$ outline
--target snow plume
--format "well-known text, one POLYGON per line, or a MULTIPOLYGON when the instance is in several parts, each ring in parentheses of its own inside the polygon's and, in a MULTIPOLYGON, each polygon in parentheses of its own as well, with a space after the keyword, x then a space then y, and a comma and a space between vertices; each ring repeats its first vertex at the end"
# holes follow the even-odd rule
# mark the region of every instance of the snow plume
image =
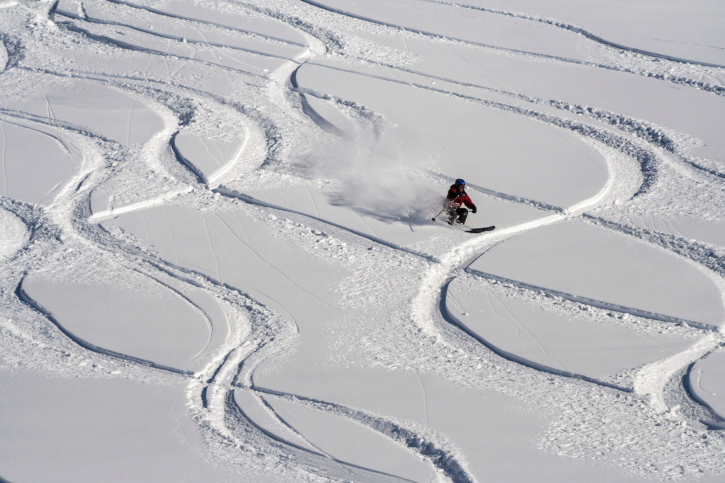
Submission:
POLYGON ((444 197, 425 181, 423 173, 413 166, 420 166, 421 161, 415 138, 401 128, 392 127, 377 135, 371 132, 359 131, 332 145, 325 146, 309 158, 309 166, 312 176, 318 179, 332 179, 341 181, 333 196, 333 203, 346 204, 358 211, 383 220, 419 224, 425 223, 430 220, 430 212, 439 210, 444 197))

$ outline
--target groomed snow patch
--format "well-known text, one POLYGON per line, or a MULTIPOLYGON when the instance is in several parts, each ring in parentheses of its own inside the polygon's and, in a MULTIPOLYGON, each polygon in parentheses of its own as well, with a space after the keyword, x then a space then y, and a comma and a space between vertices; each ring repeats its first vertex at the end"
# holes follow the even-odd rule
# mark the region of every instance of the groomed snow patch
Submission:
POLYGON ((61 121, 129 146, 146 141, 164 129, 165 125, 163 119, 140 100, 129 95, 101 84, 77 80, 71 83, 52 82, 42 86, 38 85, 31 87, 22 99, 0 100, 0 107, 24 112, 44 118, 61 121))
POLYGON ((79 171, 83 161, 83 154, 66 136, 45 126, 21 121, 16 122, 0 121, 0 191, 0 195, 11 197, 25 202, 49 206, 66 185, 79 171))
POLYGON ((630 308, 717 327, 725 325, 725 310, 720 292, 715 283, 693 265, 660 249, 600 227, 576 220, 567 221, 543 227, 511 239, 491 249, 469 266, 469 270, 502 277, 530 285, 596 301, 600 301, 620 307, 625 313, 630 308))
POLYGON ((211 337, 212 327, 207 315, 180 294, 160 285, 143 282, 144 293, 105 283, 88 284, 61 282, 40 275, 28 277, 23 283, 22 289, 25 294, 50 313, 64 329, 83 341, 106 350, 182 370, 200 370, 203 364, 194 359, 206 348, 211 337))
POLYGON ((446 293, 445 310, 457 323, 512 359, 536 367, 541 366, 556 372, 574 374, 601 381, 625 369, 632 368, 670 356, 692 345, 692 340, 660 336, 646 336, 621 328, 608 326, 585 319, 543 311, 539 308, 510 299, 500 297, 483 289, 470 289, 455 282, 450 284, 446 293))

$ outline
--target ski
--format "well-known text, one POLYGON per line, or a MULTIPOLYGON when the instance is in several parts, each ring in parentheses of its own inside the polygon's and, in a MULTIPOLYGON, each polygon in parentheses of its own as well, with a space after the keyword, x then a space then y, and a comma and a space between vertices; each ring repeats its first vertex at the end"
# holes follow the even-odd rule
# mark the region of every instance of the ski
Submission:
POLYGON ((466 231, 468 232, 466 233, 481 233, 494 230, 496 226, 491 226, 478 228, 474 228, 466 231))
MULTIPOLYGON (((454 228, 461 230, 465 232, 474 234, 478 233, 482 233, 494 230, 495 226, 491 226, 476 228, 470 228, 466 226, 457 223, 451 224, 446 221, 440 220, 446 224, 454 228)), ((437 220, 432 220, 435 221, 437 220)))

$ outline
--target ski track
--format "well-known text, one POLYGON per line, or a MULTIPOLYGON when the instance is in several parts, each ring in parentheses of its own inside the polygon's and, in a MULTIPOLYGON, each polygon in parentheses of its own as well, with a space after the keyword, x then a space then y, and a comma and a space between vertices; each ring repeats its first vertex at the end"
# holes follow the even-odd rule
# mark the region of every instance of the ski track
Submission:
MULTIPOLYGON (((313 0, 300 0, 308 4, 330 12, 354 19, 396 29, 407 32, 415 33, 437 39, 441 39, 493 50, 508 54, 528 56, 539 59, 543 59, 581 65, 586 65, 625 73, 650 77, 678 84, 695 87, 718 95, 725 96, 725 87, 715 85, 708 83, 695 81, 691 79, 672 75, 648 72, 638 72, 633 69, 614 65, 597 63, 518 50, 500 47, 495 45, 479 43, 446 36, 439 34, 389 23, 354 14, 322 4, 313 0)), ((670 58, 652 53, 636 50, 610 43, 593 35, 590 37, 583 31, 579 33, 599 44, 639 53, 676 63, 693 63, 682 59, 670 58)), ((526 20, 534 20, 549 23, 544 19, 532 16, 526 20)), ((573 32, 577 27, 564 28, 573 32)), ((499 12, 491 12, 506 15, 503 11, 499 12)), ((710 64, 714 67, 720 68, 721 66, 710 64)), ((699 64, 705 66, 709 64, 699 64)))
POLYGON ((694 345, 688 349, 663 360, 646 365, 638 373, 634 382, 634 392, 641 397, 647 399, 654 410, 660 413, 664 413, 670 409, 663 397, 664 388, 668 381, 674 374, 710 353, 722 343, 723 339, 715 334, 711 334, 702 338, 694 345))
POLYGON ((702 66, 723 68, 723 65, 714 64, 679 58, 626 46, 606 40, 581 27, 556 20, 532 15, 509 11, 493 9, 471 5, 445 2, 438 0, 421 0, 421 1, 430 3, 480 11, 505 16, 537 22, 556 27, 565 30, 580 34, 600 44, 644 55, 668 60, 680 63, 701 65, 702 66))
POLYGON ((280 397, 288 401, 293 401, 299 404, 304 404, 360 423, 404 445, 412 451, 431 461, 433 465, 443 471, 450 480, 456 483, 465 483, 474 481, 453 454, 437 446, 435 442, 425 439, 420 435, 392 421, 381 418, 369 413, 345 406, 315 399, 268 389, 252 386, 252 389, 261 394, 280 397))
POLYGON ((369 240, 381 245, 425 259, 435 262, 437 261, 436 257, 408 248, 384 240, 335 223, 320 217, 311 215, 265 202, 239 192, 221 186, 211 191, 230 197, 240 199, 250 204, 268 208, 283 212, 294 213, 312 219, 319 221, 327 225, 335 227, 369 240))
MULTIPOLYGON (((446 322, 459 328, 471 337, 476 340, 496 354, 503 358, 521 365, 535 370, 568 378, 578 379, 584 381, 603 387, 629 393, 633 392, 632 389, 627 388, 580 374, 573 373, 565 369, 559 369, 549 366, 531 361, 495 346, 482 337, 467 328, 454 316, 446 309, 445 302, 451 280, 448 280, 443 289, 440 296, 439 309, 442 317, 446 322)), ((545 352, 545 348, 539 344, 539 345, 545 352)))
MULTIPOLYGON (((481 91, 500 95, 534 105, 546 106, 598 121, 613 127, 618 130, 635 136, 646 141, 654 147, 659 148, 675 156, 678 161, 685 163, 704 173, 721 178, 725 177, 725 172, 702 164, 702 161, 695 157, 688 157, 681 154, 682 149, 696 141, 688 136, 649 122, 591 106, 586 106, 560 99, 544 99, 510 91, 497 89, 422 72, 406 67, 392 65, 380 62, 370 62, 371 65, 380 66, 430 79, 441 81, 457 86, 473 88, 481 91)), ((327 97, 305 89, 298 89, 303 93, 323 98, 327 97)), ((410 84, 420 88, 429 88, 431 87, 419 84, 410 84)), ((499 197, 511 196, 500 193, 493 193, 499 197)), ((376 77, 381 79, 396 82, 392 79, 383 77, 376 77)), ((320 119, 322 129, 327 121, 320 119)), ((454 91, 448 91, 449 94, 456 95, 454 91)), ((360 75, 366 75, 358 72, 350 71, 360 75)), ((520 201, 513 197, 511 201, 520 201)))
MULTIPOLYGON (((551 212, 543 218, 476 236, 436 256, 387 241, 314 216, 258 200, 217 182, 236 173, 243 158, 252 150, 257 168, 268 168, 283 156, 278 145, 286 133, 270 119, 241 102, 236 104, 215 94, 167 83, 164 92, 213 101, 237 111, 267 140, 263 147, 259 140, 249 143, 250 135, 227 168, 209 180, 176 150, 173 141, 178 132, 180 112, 149 105, 164 118, 173 117, 173 123, 132 153, 149 162, 159 171, 167 172, 163 151, 171 150, 178 165, 185 165, 197 178, 197 184, 182 186, 138 201, 91 214, 87 211, 91 192, 113 175, 98 151, 114 143, 84 127, 23 112, 0 109, 1 118, 48 126, 86 140, 81 149, 88 162, 58 195, 57 205, 45 211, 3 199, 1 204, 27 224, 31 236, 22 251, 6 262, 18 301, 53 324, 68 339, 87 351, 142 367, 156 369, 189 379, 187 393, 191 414, 211 444, 222 444, 221 452, 234 457, 236 451, 253 453, 256 443, 280 456, 308 453, 297 475, 316 475, 317 458, 328 459, 341 466, 400 481, 408 480, 323 455, 318 455, 285 440, 255 424, 234 401, 233 392, 241 387, 260 397, 280 398, 354 421, 386 437, 429 463, 444 481, 475 482, 453 442, 388 417, 339 404, 255 386, 253 372, 261 362, 277 356, 294 342, 297 332, 283 314, 276 314, 250 296, 216 278, 170 263, 110 233, 98 223, 123 214, 193 197, 221 195, 228 201, 239 200, 252 208, 291 213, 329 225, 393 251, 412 255, 428 264, 416 295, 410 302, 410 317, 424 336, 435 338, 437 344, 457 348, 441 328, 441 321, 457 327, 499 356, 532 369, 641 397, 658 414, 670 410, 664 396, 665 386, 676 373, 716 349, 724 341, 716 327, 580 297, 468 270, 471 261, 499 242, 529 230, 575 218, 590 219, 587 213, 605 202, 617 183, 610 165, 610 178, 600 193, 567 209, 480 187, 473 188, 492 197, 551 212), (64 328, 51 312, 29 297, 21 287, 26 276, 41 266, 34 257, 43 258, 35 241, 56 247, 69 238, 93 254, 112 253, 134 269, 169 289, 202 314, 210 329, 208 346, 213 328, 210 316, 177 289, 156 278, 154 271, 219 296, 237 315, 226 341, 217 349, 205 367, 196 374, 101 348, 85 341, 64 328), (465 330, 445 308, 447 287, 460 271, 565 298, 582 304, 651 319, 687 325, 703 331, 703 337, 689 349, 639 369, 632 389, 530 362, 496 348, 477 335, 465 330), (93 176, 95 171, 104 171, 104 176, 93 176)), ((725 174, 678 155, 680 146, 665 129, 615 113, 570 104, 560 100, 541 100, 518 93, 491 90, 481 86, 467 85, 529 104, 552 107, 612 126, 625 134, 616 134, 595 125, 495 101, 385 77, 376 78, 459 98, 556 126, 611 147, 637 163, 644 182, 632 197, 645 195, 657 180, 657 166, 661 163, 672 165, 696 178, 720 183, 725 174)), ((242 71, 237 73, 270 83, 269 95, 272 104, 337 136, 345 134, 308 105, 306 94, 328 99, 330 95, 299 89, 293 76, 300 64, 340 49, 334 37, 296 17, 249 4, 250 10, 282 21, 301 32, 312 44, 303 58, 291 59, 281 68, 265 77, 242 71), (291 94, 298 95, 299 107, 288 102, 291 94)), ((24 55, 20 42, 1 34, 8 61, 0 77, 17 70, 42 76, 84 78, 121 88, 131 93, 155 80, 127 77, 115 82, 113 74, 85 74, 69 69, 64 73, 18 66, 24 55)), ((544 23, 580 34, 602 44, 680 63, 689 61, 632 49, 605 40, 583 29, 546 18, 432 0, 423 0, 544 23)), ((82 29, 82 22, 136 29, 128 25, 81 17, 62 23, 68 34, 83 34, 88 40, 123 49, 163 57, 166 53, 135 47, 82 29)), ((496 51, 629 72, 623 68, 519 51, 445 38, 496 51)), ((180 20, 231 29, 212 22, 179 16, 132 2, 108 0, 114 4, 180 20)), ((641 240, 648 234, 611 223, 607 227, 641 240)), ((2 321, 2 327, 33 340, 17 324, 2 321)), ((710 265, 707 274, 722 283, 723 269, 710 265)), ((348 17, 356 16, 307 0, 302 2, 348 17)), ((356 19, 402 30, 406 28, 362 17, 356 19)), ((234 69, 194 59, 188 59, 211 69, 234 69)), ((702 82, 704 89, 725 96, 725 90, 702 82)), ((56 16, 57 1, 48 8, 48 17, 56 16)), ((678 253, 666 241, 650 241, 678 253)), ((442 38, 435 33, 417 32, 428 37, 442 38)), ((4 2, 0 8, 13 7, 17 2, 4 2)), ((164 37, 157 32, 135 29, 147 34, 164 37)), ((687 250, 681 249, 678 255, 689 259, 687 250)), ((273 42, 290 42, 281 38, 269 37, 273 42)), ((241 29, 236 29, 239 33, 261 35, 241 29)), ((459 85, 454 79, 438 79, 459 85)))
POLYGON ((488 273, 486 273, 471 269, 466 269, 467 272, 485 279, 492 280, 502 283, 514 285, 518 287, 537 292, 545 293, 585 305, 599 308, 615 312, 624 313, 648 319, 695 327, 704 331, 720 331, 719 327, 689 320, 646 311, 592 299, 567 293, 544 287, 537 286, 488 273))
POLYGON ((22 289, 22 280, 16 291, 17 297, 31 307, 39 312, 56 326, 60 332, 61 332, 80 346, 90 351, 116 358, 170 372, 187 376, 193 376, 192 372, 167 366, 150 361, 103 348, 87 342, 66 329, 50 312, 35 301, 22 289))
POLYGON ((280 42, 298 46, 305 47, 304 44, 293 42, 289 40, 262 34, 248 30, 241 29, 219 24, 214 22, 173 14, 167 11, 161 10, 146 6, 120 0, 107 0, 111 3, 114 3, 119 5, 123 5, 137 9, 144 10, 158 15, 181 20, 185 20, 196 23, 211 25, 224 29, 232 30, 243 33, 266 38, 280 42))

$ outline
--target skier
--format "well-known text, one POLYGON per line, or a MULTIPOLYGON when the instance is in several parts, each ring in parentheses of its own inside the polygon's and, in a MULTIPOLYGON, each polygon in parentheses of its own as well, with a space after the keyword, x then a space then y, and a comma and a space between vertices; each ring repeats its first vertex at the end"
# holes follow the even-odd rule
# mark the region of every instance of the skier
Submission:
POLYGON ((462 179, 457 179, 454 184, 450 186, 444 206, 449 216, 448 224, 452 225, 456 222, 464 225, 469 211, 461 205, 464 205, 472 210, 473 214, 477 212, 477 208, 465 191, 465 181, 462 179))

